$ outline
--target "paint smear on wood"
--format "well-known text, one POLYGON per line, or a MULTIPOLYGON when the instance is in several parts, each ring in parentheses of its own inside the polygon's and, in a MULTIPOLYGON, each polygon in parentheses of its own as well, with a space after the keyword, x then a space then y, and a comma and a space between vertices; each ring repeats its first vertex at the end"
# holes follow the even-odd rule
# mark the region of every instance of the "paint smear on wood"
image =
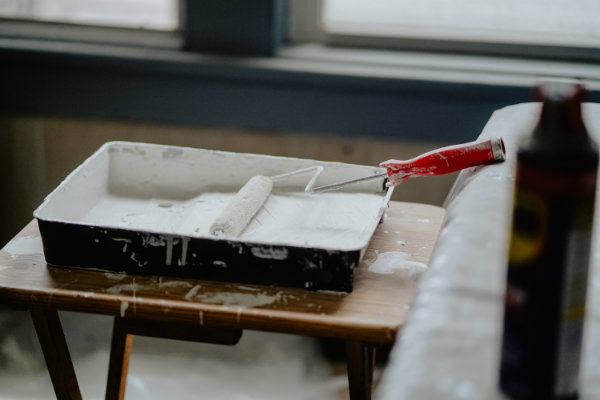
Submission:
POLYGON ((40 236, 27 236, 25 237, 19 237, 12 240, 2 249, 5 252, 9 253, 13 259, 14 259, 21 255, 43 254, 43 247, 42 242, 40 236))
POLYGON ((423 263, 414 261, 407 259, 412 255, 409 253, 395 251, 378 254, 376 260, 369 266, 368 271, 381 274, 393 274, 400 271, 406 273, 407 277, 411 278, 414 277, 419 277, 428 267, 423 263))

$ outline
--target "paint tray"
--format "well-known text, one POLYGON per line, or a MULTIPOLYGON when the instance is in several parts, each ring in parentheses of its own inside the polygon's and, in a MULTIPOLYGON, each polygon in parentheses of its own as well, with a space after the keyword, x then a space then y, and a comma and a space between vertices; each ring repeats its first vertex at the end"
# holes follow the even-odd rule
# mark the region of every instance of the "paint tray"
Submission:
POLYGON ((355 177, 382 173, 382 168, 311 160, 127 142, 108 142, 69 175, 45 200, 34 213, 39 225, 47 263, 54 266, 77 267, 140 274, 147 274, 298 287, 320 290, 352 291, 353 273, 364 253, 390 198, 392 189, 386 189, 383 179, 358 184, 341 191, 313 194, 303 191, 311 175, 300 175, 275 183, 271 195, 239 237, 220 239, 209 235, 209 227, 239 189, 252 177, 259 174, 271 176, 304 168, 323 166, 315 185, 323 185, 355 177))

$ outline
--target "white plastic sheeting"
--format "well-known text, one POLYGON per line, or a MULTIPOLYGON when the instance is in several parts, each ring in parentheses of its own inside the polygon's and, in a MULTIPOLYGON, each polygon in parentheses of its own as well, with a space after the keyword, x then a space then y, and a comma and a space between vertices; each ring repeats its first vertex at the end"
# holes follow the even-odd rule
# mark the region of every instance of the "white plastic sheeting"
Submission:
MULTIPOLYGON (((290 335, 245 331, 239 343, 233 347, 135 336, 133 343, 126 392, 126 399, 165 399, 268 400, 291 399, 295 400, 336 399, 347 389, 347 379, 341 370, 337 375, 322 357, 315 341, 310 338, 290 335)), ((0 400, 45 400, 54 398, 54 393, 29 313, 0 308, 0 400)), ((112 317, 66 312, 59 312, 81 390, 84 399, 104 399, 112 326, 112 317)))
MULTIPOLYGON (((538 104, 531 103, 507 107, 495 112, 479 138, 504 137, 507 153, 507 162, 489 166, 472 168, 461 173, 447 201, 446 220, 429 268, 424 275, 406 326, 400 333, 389 364, 382 379, 377 398, 383 400, 414 399, 503 399, 497 388, 506 266, 515 165, 515 155, 520 139, 531 131, 540 109, 538 104)), ((584 344, 583 369, 581 379, 581 399, 600 399, 600 243, 599 236, 600 212, 596 212, 584 344)), ((584 117, 591 134, 600 142, 600 104, 585 104, 584 117)), ((600 210, 600 196, 596 197, 596 210, 600 210)))

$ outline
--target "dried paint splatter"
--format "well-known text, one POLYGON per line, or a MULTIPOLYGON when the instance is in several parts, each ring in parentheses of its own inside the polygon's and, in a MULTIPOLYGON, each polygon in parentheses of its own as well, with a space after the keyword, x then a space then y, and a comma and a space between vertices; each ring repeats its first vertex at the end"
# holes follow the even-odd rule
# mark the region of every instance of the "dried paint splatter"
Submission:
POLYGON ((205 303, 216 304, 220 304, 224 306, 236 306, 244 308, 258 307, 271 304, 283 300, 283 292, 279 292, 273 295, 262 293, 246 293, 224 292, 215 292, 213 293, 204 293, 194 297, 205 303))

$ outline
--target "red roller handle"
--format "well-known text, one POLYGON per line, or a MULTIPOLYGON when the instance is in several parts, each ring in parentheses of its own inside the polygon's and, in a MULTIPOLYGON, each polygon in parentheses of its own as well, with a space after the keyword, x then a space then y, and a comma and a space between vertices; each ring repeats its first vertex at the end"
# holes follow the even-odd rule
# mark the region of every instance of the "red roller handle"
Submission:
POLYGON ((501 138, 496 138, 483 141, 473 142, 445 147, 435 150, 426 153, 409 160, 397 160, 393 159, 380 163, 380 167, 386 167, 390 186, 396 186, 408 179, 414 177, 419 177, 439 175, 450 173, 477 165, 493 163, 505 159, 505 151, 504 144, 501 138))

